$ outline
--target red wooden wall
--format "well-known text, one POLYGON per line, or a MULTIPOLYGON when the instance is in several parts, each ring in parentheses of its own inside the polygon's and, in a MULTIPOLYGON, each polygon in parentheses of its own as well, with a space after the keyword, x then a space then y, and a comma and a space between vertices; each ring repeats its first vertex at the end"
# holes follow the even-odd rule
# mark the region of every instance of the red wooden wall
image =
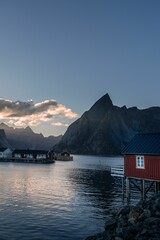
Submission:
POLYGON ((136 155, 125 155, 124 158, 125 170, 125 174, 127 177, 131 177, 144 179, 153 180, 160 180, 160 156, 144 156, 144 161, 145 167, 144 169, 140 169, 136 168, 136 155))

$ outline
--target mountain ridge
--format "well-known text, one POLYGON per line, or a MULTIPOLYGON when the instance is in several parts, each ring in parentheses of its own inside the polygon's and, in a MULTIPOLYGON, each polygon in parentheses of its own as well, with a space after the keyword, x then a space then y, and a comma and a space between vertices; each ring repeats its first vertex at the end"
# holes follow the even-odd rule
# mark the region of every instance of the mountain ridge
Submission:
POLYGON ((0 147, 3 148, 7 148, 5 147, 9 148, 12 148, 10 144, 7 139, 5 132, 3 129, 0 129, 0 147))
POLYGON ((74 154, 82 154, 105 155, 117 155, 121 154, 121 150, 130 140, 136 133, 155 132, 160 131, 160 107, 152 107, 145 109, 140 110, 136 107, 132 107, 128 108, 126 106, 120 107, 113 105, 108 93, 103 96, 87 111, 78 119, 70 125, 59 143, 53 147, 53 151, 62 151, 66 150, 74 154))
MULTIPOLYGON (((51 147, 59 142, 62 136, 63 135, 55 136, 44 137, 41 133, 34 133, 32 129, 28 126, 25 128, 16 128, 10 127, 6 124, 5 123, 1 123, 0 126, 0 130, 4 130, 6 137, 6 141, 8 141, 8 145, 12 147, 12 148, 23 149, 28 149, 26 148, 33 149, 37 149, 50 150, 51 147)), ((1 147, 1 142, 0 145, 1 147)))

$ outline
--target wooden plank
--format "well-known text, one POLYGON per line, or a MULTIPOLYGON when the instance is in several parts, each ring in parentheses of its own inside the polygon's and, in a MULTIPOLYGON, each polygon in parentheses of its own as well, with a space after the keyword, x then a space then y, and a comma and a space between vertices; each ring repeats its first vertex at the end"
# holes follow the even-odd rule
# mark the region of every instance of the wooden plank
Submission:
POLYGON ((124 177, 124 166, 119 166, 115 167, 111 167, 111 176, 118 177, 124 177))

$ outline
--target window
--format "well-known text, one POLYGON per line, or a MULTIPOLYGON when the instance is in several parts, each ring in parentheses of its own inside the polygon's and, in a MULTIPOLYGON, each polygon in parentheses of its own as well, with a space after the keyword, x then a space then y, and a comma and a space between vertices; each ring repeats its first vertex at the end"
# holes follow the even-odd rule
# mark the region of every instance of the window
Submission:
POLYGON ((145 168, 144 163, 144 156, 136 156, 136 168, 139 168, 144 169, 145 168))

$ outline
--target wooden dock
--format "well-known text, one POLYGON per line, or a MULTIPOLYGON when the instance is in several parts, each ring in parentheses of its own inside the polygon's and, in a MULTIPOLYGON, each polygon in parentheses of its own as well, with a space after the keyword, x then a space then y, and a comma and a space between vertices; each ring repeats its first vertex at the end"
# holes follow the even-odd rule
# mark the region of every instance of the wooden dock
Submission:
POLYGON ((125 176, 124 165, 120 165, 116 167, 111 167, 111 176, 121 178, 122 182, 122 196, 124 200, 125 192, 125 176))
POLYGON ((18 163, 35 163, 44 164, 53 163, 56 161, 53 159, 48 159, 42 158, 44 159, 39 159, 23 158, 0 158, 0 162, 11 162, 15 163, 13 162, 18 163))

